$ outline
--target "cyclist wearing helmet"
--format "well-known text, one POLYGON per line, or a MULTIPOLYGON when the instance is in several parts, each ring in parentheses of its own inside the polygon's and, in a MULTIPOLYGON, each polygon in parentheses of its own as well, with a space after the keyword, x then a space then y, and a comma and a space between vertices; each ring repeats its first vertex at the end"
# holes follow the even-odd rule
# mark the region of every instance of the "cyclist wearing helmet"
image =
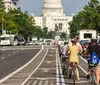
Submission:
MULTIPOLYGON (((91 39, 91 43, 88 47, 84 53, 86 55, 88 52, 90 54, 90 58, 92 54, 94 51, 98 56, 100 60, 100 48, 98 44, 97 43, 97 39, 95 38, 96 39, 91 39)), ((96 64, 96 85, 99 85, 100 77, 100 64, 99 62, 97 66, 96 64)), ((92 68, 91 67, 90 63, 89 65, 89 59, 88 62, 88 69, 92 68)), ((86 77, 89 77, 89 73, 88 76, 86 77)))

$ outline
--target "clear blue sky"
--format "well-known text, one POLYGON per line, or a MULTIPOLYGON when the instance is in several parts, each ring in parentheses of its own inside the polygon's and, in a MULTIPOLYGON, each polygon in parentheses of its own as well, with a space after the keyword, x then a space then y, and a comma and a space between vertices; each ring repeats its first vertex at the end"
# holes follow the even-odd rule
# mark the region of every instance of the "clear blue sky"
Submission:
MULTIPOLYGON (((71 15, 72 13, 76 14, 83 9, 83 7, 87 4, 89 4, 87 3, 91 0, 62 0, 63 9, 65 14, 67 15, 71 15)), ((23 11, 27 11, 29 14, 32 13, 33 13, 37 16, 41 15, 42 13, 43 1, 45 0, 20 0, 20 5, 22 5, 22 9, 23 11)))

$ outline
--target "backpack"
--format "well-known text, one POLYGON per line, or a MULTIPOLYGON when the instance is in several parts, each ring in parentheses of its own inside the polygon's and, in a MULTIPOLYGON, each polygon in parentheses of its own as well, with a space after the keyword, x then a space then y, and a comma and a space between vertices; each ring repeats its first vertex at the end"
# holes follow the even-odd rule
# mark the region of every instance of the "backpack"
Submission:
POLYGON ((99 63, 99 59, 98 55, 94 52, 93 52, 90 58, 90 59, 89 63, 95 65, 97 65, 99 63))

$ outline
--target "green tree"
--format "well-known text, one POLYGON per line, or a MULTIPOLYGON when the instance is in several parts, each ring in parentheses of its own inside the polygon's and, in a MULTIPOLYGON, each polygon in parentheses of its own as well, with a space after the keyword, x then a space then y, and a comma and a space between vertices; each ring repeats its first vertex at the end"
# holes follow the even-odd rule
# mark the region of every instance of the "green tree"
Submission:
POLYGON ((72 37, 78 34, 78 30, 85 29, 93 29, 99 31, 100 31, 100 5, 98 0, 90 0, 90 2, 88 2, 88 4, 84 6, 83 10, 78 13, 78 14, 73 17, 73 21, 69 23, 70 27, 69 28, 71 33, 71 37, 72 37))
POLYGON ((35 26, 33 30, 35 30, 33 32, 33 36, 37 37, 39 39, 43 37, 43 31, 40 26, 35 26))
POLYGON ((3 18, 3 14, 6 12, 4 12, 5 8, 3 0, 0 0, 0 35, 2 31, 3 18))
POLYGON ((66 39, 67 35, 66 37, 66 32, 62 32, 60 36, 61 39, 66 39))
POLYGON ((52 39, 54 39, 55 33, 54 31, 49 31, 47 35, 47 38, 52 39))

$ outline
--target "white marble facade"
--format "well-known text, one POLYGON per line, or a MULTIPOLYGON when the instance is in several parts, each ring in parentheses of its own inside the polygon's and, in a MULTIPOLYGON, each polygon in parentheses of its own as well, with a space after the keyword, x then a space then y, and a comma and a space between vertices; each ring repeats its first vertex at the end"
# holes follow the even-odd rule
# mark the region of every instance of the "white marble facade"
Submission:
POLYGON ((72 22, 73 15, 69 16, 66 16, 63 12, 63 7, 61 1, 62 0, 44 0, 44 3, 42 12, 42 16, 34 16, 35 22, 36 20, 36 25, 42 27, 40 28, 48 27, 48 31, 53 30, 51 31, 55 31, 55 29, 59 30, 61 32, 67 32, 68 36, 70 33, 68 27, 70 26, 68 24, 71 20, 72 22))

